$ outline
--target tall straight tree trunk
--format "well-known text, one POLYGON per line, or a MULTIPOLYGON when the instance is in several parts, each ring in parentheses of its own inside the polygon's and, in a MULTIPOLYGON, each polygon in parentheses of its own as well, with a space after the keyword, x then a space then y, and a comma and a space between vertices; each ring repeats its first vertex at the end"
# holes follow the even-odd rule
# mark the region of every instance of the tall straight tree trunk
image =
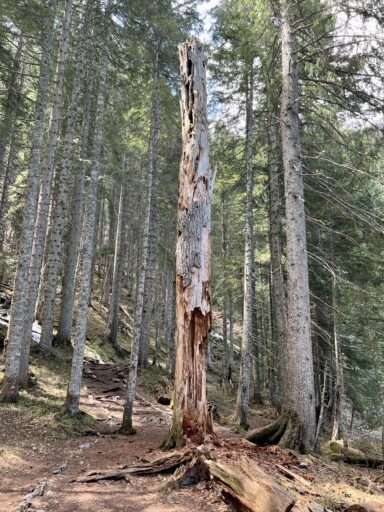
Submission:
MULTIPOLYGON (((56 177, 57 181, 58 196, 52 214, 52 220, 47 232, 46 257, 44 295, 41 312, 42 328, 40 342, 40 350, 46 355, 51 354, 56 295, 56 291, 62 259, 64 233, 68 214, 68 192, 70 181, 70 173, 78 113, 78 109, 85 58, 84 35, 80 45, 72 92, 65 137, 63 163, 56 177)), ((84 34, 88 21, 87 11, 84 17, 82 34, 84 34)), ((91 3, 89 0, 86 8, 88 12, 91 3)))
POLYGON ((212 420, 207 409, 205 356, 206 342, 211 326, 211 297, 210 293, 211 267, 210 233, 211 229, 211 197, 214 183, 215 173, 209 162, 206 84, 206 59, 202 46, 195 37, 179 47, 181 82, 182 140, 183 144, 179 178, 179 191, 176 254, 176 322, 177 327, 175 385, 172 427, 165 445, 169 447, 181 445, 187 437, 195 442, 202 442, 205 434, 212 431, 212 420))
POLYGON ((243 331, 241 352, 240 373, 236 411, 236 415, 240 425, 244 428, 248 428, 248 413, 249 399, 250 377, 251 366, 250 362, 253 336, 253 317, 254 295, 253 291, 254 253, 253 218, 253 178, 254 174, 252 161, 253 157, 253 60, 250 64, 249 73, 247 79, 246 116, 246 146, 245 150, 246 164, 246 205, 245 246, 244 269, 244 297, 243 320, 243 331))
MULTIPOLYGON (((73 352, 70 376, 64 408, 70 415, 75 415, 79 412, 80 394, 86 336, 87 321, 91 282, 91 273, 95 231, 96 208, 98 181, 100 166, 105 110, 105 100, 109 59, 108 36, 108 28, 106 28, 105 38, 103 43, 99 79, 99 88, 97 98, 94 136, 91 167, 82 233, 82 247, 81 270, 79 274, 78 293, 76 306, 77 314, 74 329, 73 352)), ((109 25, 109 13, 111 0, 109 0, 105 11, 105 23, 109 25)))
POLYGON ((151 165, 155 163, 150 164, 147 180, 147 192, 145 208, 145 218, 142 235, 141 261, 138 270, 136 290, 136 297, 134 331, 132 342, 129 369, 128 382, 126 400, 124 408, 123 421, 121 429, 121 433, 131 434, 135 433, 132 420, 133 404, 136 390, 137 370, 139 359, 140 344, 143 320, 145 284, 147 276, 147 269, 149 254, 149 247, 151 230, 153 195, 155 193, 154 180, 156 177, 154 172, 155 168, 151 165))
MULTIPOLYGON (((121 294, 123 277, 124 265, 126 255, 127 243, 128 200, 128 196, 124 182, 121 186, 118 219, 117 231, 115 239, 115 247, 113 271, 112 291, 110 303, 109 318, 109 332, 108 339, 115 346, 117 337, 119 316, 119 306, 121 294)), ((124 159, 124 171, 123 180, 126 181, 127 156, 124 159)))
POLYGON ((40 65, 39 83, 37 88, 36 107, 32 139, 32 146, 27 181, 27 194, 22 227, 17 267, 14 286, 13 302, 7 336, 8 340, 6 358, 4 381, 0 397, 0 401, 13 401, 17 399, 19 387, 20 357, 25 315, 26 315, 28 290, 26 286, 28 280, 33 242, 33 230, 36 217, 39 189, 39 175, 42 141, 43 143, 45 110, 49 88, 50 68, 50 61, 53 39, 54 18, 57 4, 57 0, 50 0, 44 32, 40 65))
MULTIPOLYGON (((84 102, 84 107, 81 132, 80 162, 76 168, 72 191, 72 202, 70 206, 70 221, 67 251, 64 268, 64 274, 62 286, 62 293, 57 340, 61 344, 68 344, 71 339, 71 335, 73 319, 73 311, 75 298, 76 274, 78 260, 82 221, 84 186, 86 170, 89 165, 88 160, 89 154, 89 135, 92 111, 92 99, 94 87, 93 71, 93 67, 89 66, 84 102)), ((94 56, 93 51, 89 53, 94 56)))
POLYGON ((331 237, 331 256, 334 269, 332 275, 332 320, 333 326, 334 358, 335 386, 334 402, 333 406, 332 425, 331 440, 334 441, 342 437, 342 427, 341 422, 342 406, 343 384, 343 374, 340 353, 340 345, 338 329, 337 306, 338 308, 337 297, 336 263, 335 259, 334 242, 334 237, 332 232, 331 237))
POLYGON ((7 147, 14 131, 14 126, 16 121, 17 111, 17 106, 19 101, 21 88, 20 85, 21 82, 20 77, 21 57, 24 44, 24 39, 22 35, 20 35, 17 47, 17 50, 13 60, 11 76, 7 90, 7 94, 4 106, 3 118, 0 127, 0 183, 3 179, 6 160, 6 153, 7 147))
POLYGON ((147 366, 151 329, 153 304, 152 306, 154 285, 153 280, 154 269, 156 258, 156 237, 157 207, 156 195, 157 185, 157 173, 158 175, 157 165, 160 103, 159 98, 159 55, 160 47, 158 44, 153 81, 152 98, 152 112, 149 157, 149 166, 148 175, 151 175, 150 180, 152 184, 150 211, 150 218, 148 238, 148 248, 147 259, 145 267, 145 281, 143 307, 140 344, 139 353, 139 362, 140 366, 147 366))
POLYGON ((228 254, 227 253, 228 249, 227 224, 226 209, 225 196, 223 193, 222 198, 222 254, 223 276, 224 281, 223 298, 223 313, 222 322, 223 342, 222 365, 222 374, 221 379, 223 387, 228 382, 229 370, 229 361, 228 338, 228 300, 226 290, 228 280, 227 259, 228 254))
POLYGON ((281 443, 287 447, 303 449, 314 446, 316 421, 315 416, 315 399, 312 349, 310 327, 310 313, 305 211, 304 204, 304 190, 300 149, 299 117, 298 112, 299 103, 297 49, 295 34, 292 25, 295 21, 296 5, 288 0, 281 1, 282 28, 282 74, 283 82, 281 104, 281 127, 285 191, 287 251, 287 295, 288 299, 287 320, 287 341, 286 345, 287 363, 287 381, 284 405, 285 412, 289 415, 289 424, 281 443))
POLYGON ((34 237, 28 283, 28 298, 23 331, 22 350, 20 364, 20 385, 28 388, 29 374, 29 357, 31 336, 39 285, 49 213, 53 174, 59 129, 63 89, 64 71, 72 12, 72 0, 66 0, 56 71, 51 113, 49 125, 46 159, 45 166, 41 175, 40 192, 34 233, 34 237))
POLYGON ((281 220, 280 178, 278 154, 278 126, 273 115, 269 116, 268 131, 268 156, 269 178, 269 205, 270 227, 269 231, 270 253, 270 266, 271 312, 273 352, 277 357, 277 367, 278 381, 283 391, 287 389, 285 355, 285 347, 287 335, 287 312, 286 295, 282 263, 282 243, 281 239, 282 219, 281 220))

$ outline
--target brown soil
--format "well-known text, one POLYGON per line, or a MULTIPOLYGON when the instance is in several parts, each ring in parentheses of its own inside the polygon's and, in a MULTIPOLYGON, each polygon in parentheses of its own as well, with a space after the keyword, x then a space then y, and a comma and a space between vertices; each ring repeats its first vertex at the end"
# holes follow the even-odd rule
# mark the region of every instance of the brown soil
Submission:
MULTIPOLYGON (((129 476, 128 481, 103 481, 95 483, 78 483, 77 479, 92 470, 113 470, 154 460, 160 456, 159 446, 168 433, 172 412, 171 407, 160 405, 142 386, 138 390, 134 410, 134 425, 137 430, 136 436, 128 437, 115 434, 121 421, 127 365, 99 365, 88 363, 84 369, 84 384, 82 392, 82 409, 96 420, 94 424, 82 427, 84 436, 71 436, 50 427, 49 414, 43 422, 24 412, 21 417, 18 406, 10 406, 0 421, 0 511, 13 512, 25 503, 25 496, 36 488, 39 482, 47 481, 43 496, 34 498, 28 510, 51 512, 157 512, 210 511, 219 512, 238 510, 236 506, 225 501, 218 485, 211 481, 165 494, 162 489, 169 475, 143 476, 129 476)), ((264 470, 296 496, 304 495, 327 506, 332 510, 344 510, 335 503, 359 502, 370 493, 378 500, 384 488, 382 470, 362 470, 316 459, 310 456, 304 457, 276 447, 257 447, 237 437, 229 428, 216 425, 215 430, 219 437, 215 447, 210 447, 212 456, 230 464, 244 456, 257 461, 264 470), (306 486, 289 479, 277 468, 277 464, 299 475, 311 484, 306 486)))

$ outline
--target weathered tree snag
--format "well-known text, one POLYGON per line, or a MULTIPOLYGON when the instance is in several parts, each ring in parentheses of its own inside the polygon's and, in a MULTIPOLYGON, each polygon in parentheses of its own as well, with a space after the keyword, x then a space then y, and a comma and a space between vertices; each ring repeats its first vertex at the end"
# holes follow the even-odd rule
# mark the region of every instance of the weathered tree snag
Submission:
POLYGON ((287 491, 278 485, 252 461, 246 459, 235 465, 231 465, 219 462, 207 461, 210 472, 221 484, 225 492, 251 512, 286 512, 292 508, 295 502, 293 496, 287 491))
POLYGON ((205 434, 212 431, 212 420, 208 412, 206 396, 205 350, 207 337, 211 327, 210 264, 211 251, 210 238, 211 197, 213 188, 215 173, 209 162, 206 84, 206 58, 201 44, 195 37, 179 47, 181 79, 181 97, 183 149, 180 170, 176 255, 176 322, 177 323, 175 385, 173 424, 164 446, 169 448, 181 445, 187 437, 200 442, 205 434))

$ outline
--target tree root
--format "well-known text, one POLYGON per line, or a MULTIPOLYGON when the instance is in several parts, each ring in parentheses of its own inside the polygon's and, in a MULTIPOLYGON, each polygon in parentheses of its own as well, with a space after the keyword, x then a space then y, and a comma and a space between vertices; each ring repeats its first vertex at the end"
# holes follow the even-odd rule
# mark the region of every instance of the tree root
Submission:
POLYGON ((303 427, 296 414, 287 411, 283 411, 279 418, 266 426, 251 431, 244 437, 251 442, 260 445, 278 444, 283 448, 296 450, 303 453, 306 447, 303 441, 303 427))

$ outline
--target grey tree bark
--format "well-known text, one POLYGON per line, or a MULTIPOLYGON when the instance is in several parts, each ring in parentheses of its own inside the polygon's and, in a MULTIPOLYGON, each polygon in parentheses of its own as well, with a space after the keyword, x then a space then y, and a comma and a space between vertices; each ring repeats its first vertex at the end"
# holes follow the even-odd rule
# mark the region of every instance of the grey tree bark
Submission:
MULTIPOLYGON (((105 100, 109 59, 108 28, 103 42, 99 77, 98 78, 99 86, 97 98, 95 124, 94 137, 87 197, 84 214, 84 220, 82 230, 82 241, 81 270, 79 274, 78 293, 76 304, 77 315, 74 328, 73 353, 70 376, 64 408, 70 415, 76 415, 79 411, 80 393, 86 336, 87 321, 91 282, 91 273, 94 242, 97 192, 103 135, 105 108, 105 100)), ((109 11, 112 0, 108 0, 106 8, 106 23, 109 24, 109 11)))
POLYGON ((19 101, 20 89, 20 79, 21 57, 23 51, 24 41, 22 34, 21 34, 18 41, 16 53, 13 59, 11 77, 7 89, 6 99, 4 103, 3 119, 0 125, 0 183, 3 179, 5 165, 7 160, 6 155, 8 146, 14 131, 17 114, 17 106, 19 101))
POLYGON ((13 401, 17 399, 19 390, 19 377, 21 348, 25 316, 27 308, 27 299, 28 291, 26 287, 28 280, 33 240, 33 229, 35 221, 38 201, 39 187, 39 174, 41 153, 44 131, 45 110, 49 88, 50 68, 50 60, 53 41, 53 29, 57 0, 50 0, 43 35, 42 51, 40 63, 40 70, 36 101, 36 105, 33 134, 30 160, 27 179, 27 194, 22 227, 19 254, 15 279, 13 300, 7 336, 8 340, 5 368, 5 374, 0 399, 2 401, 13 401))
POLYGON ((240 424, 244 429, 248 428, 248 413, 251 363, 250 363, 253 334, 253 308, 254 298, 252 280, 254 269, 254 247, 253 224, 253 178, 254 174, 252 158, 253 160, 253 60, 251 61, 247 81, 246 114, 246 146, 245 150, 246 166, 246 199, 245 214, 246 218, 245 231, 244 284, 243 330, 241 353, 240 372, 236 412, 236 416, 240 424))
POLYGON ((285 350, 285 346, 287 335, 287 313, 286 294, 282 263, 282 244, 281 235, 282 231, 281 200, 281 182, 279 164, 278 131, 277 116, 270 115, 269 119, 268 130, 268 159, 269 175, 270 227, 269 231, 270 247, 270 256, 271 264, 270 268, 271 282, 271 311, 273 330, 272 342, 274 343, 273 352, 277 357, 277 364, 278 382, 282 391, 287 389, 286 377, 285 350))
MULTIPOLYGON (((115 345, 118 331, 119 313, 119 306, 121 294, 124 268, 127 246, 127 233, 128 211, 128 195, 124 183, 121 185, 117 229, 115 240, 115 248, 113 270, 112 290, 110 302, 109 317, 109 333, 108 338, 111 343, 115 345)), ((126 181, 127 157, 124 158, 124 167, 123 180, 126 181)))
POLYGON ((150 139, 148 176, 152 177, 147 179, 151 182, 152 189, 150 193, 151 197, 149 230, 148 235, 148 247, 147 260, 145 266, 145 280, 141 332, 139 355, 139 365, 145 367, 148 363, 148 357, 150 337, 151 332, 153 301, 153 291, 154 285, 153 281, 154 269, 156 258, 156 234, 157 212, 157 203, 156 199, 158 167, 157 166, 159 123, 160 104, 159 93, 159 57, 160 45, 158 45, 153 79, 152 98, 152 113, 150 139))
POLYGON ((28 295, 23 332, 22 349, 20 363, 20 385, 28 388, 29 374, 29 356, 32 328, 35 315, 35 309, 37 298, 48 222, 54 166, 56 153, 62 103, 64 71, 71 21, 73 0, 66 0, 56 70, 51 112, 49 124, 46 157, 45 165, 41 174, 40 189, 36 220, 34 228, 34 236, 28 280, 28 295))
POLYGON ((282 75, 283 81, 281 103, 281 128, 284 174, 286 218, 287 258, 287 296, 288 300, 287 317, 287 341, 286 345, 287 361, 287 382, 284 405, 284 409, 290 417, 290 423, 282 440, 283 445, 303 449, 314 446, 316 422, 312 346, 310 328, 310 313, 305 213, 304 202, 304 190, 300 149, 298 67, 298 59, 296 39, 292 25, 296 18, 296 5, 288 0, 282 0, 281 5, 282 27, 282 75))
POLYGON ((40 349, 45 356, 51 354, 56 295, 56 291, 62 259, 64 233, 68 215, 68 196, 70 181, 70 169, 72 164, 76 127, 80 103, 79 99, 81 90, 85 60, 84 36, 86 30, 91 2, 88 1, 81 32, 82 38, 77 58, 76 69, 72 91, 64 143, 64 152, 62 165, 56 177, 57 181, 58 197, 51 215, 51 224, 48 228, 46 250, 46 263, 44 271, 45 283, 41 314, 42 328, 40 342, 40 349))
MULTIPOLYGON (((94 80, 93 65, 88 68, 85 96, 83 100, 84 104, 81 133, 81 139, 80 160, 76 168, 71 197, 72 201, 70 205, 70 222, 67 247, 67 252, 64 267, 64 275, 62 285, 62 294, 57 339, 58 343, 63 344, 68 344, 71 339, 71 335, 73 320, 73 313, 75 297, 75 291, 76 275, 79 251, 81 232, 85 175, 90 163, 89 156, 89 136, 92 111, 92 99, 94 92, 94 80)), ((92 63, 94 54, 93 51, 88 54, 92 63)))

